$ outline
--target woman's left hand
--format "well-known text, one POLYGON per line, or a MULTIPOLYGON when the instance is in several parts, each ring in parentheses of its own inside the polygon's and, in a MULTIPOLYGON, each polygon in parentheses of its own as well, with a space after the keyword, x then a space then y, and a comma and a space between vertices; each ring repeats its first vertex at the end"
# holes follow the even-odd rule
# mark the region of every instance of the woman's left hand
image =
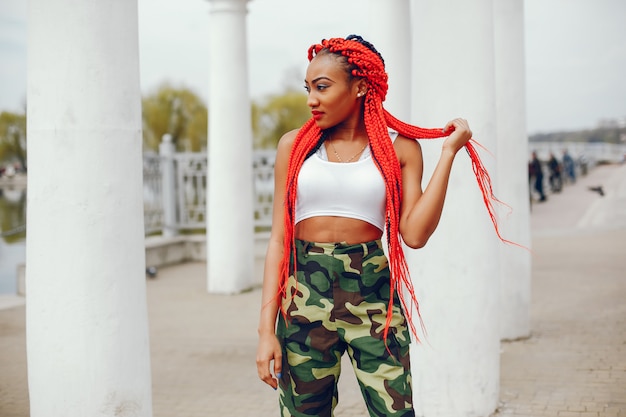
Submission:
POLYGON ((472 132, 469 127, 467 120, 460 118, 456 118, 447 123, 443 130, 444 133, 452 132, 443 144, 443 149, 448 149, 455 154, 472 138, 472 132))

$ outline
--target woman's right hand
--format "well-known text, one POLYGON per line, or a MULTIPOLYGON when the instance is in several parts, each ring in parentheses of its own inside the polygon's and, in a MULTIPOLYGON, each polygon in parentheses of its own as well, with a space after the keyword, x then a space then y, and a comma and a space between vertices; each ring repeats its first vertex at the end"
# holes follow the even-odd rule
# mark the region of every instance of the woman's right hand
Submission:
POLYGON ((257 370, 259 378, 264 382, 276 390, 278 386, 278 379, 280 379, 282 370, 282 350, 279 342, 275 334, 267 332, 259 335, 259 339, 256 358, 257 370), (273 370, 275 377, 272 374, 270 367, 273 361, 273 370))

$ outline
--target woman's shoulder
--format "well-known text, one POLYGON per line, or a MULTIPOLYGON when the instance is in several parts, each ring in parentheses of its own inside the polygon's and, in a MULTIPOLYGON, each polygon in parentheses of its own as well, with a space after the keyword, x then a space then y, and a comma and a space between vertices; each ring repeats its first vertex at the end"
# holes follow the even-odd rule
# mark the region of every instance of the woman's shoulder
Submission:
POLYGON ((420 149, 419 141, 415 140, 416 139, 409 138, 396 132, 395 133, 395 140, 393 136, 392 137, 393 143, 396 150, 404 148, 413 149, 420 149))
POLYGON ((415 158, 421 158, 421 147, 418 141, 400 134, 398 134, 393 143, 396 154, 399 160, 403 165, 407 160, 411 160, 415 158))
POLYGON ((288 158, 298 133, 300 129, 294 129, 283 134, 283 135, 279 140, 277 146, 277 158, 288 158))
POLYGON ((278 143, 279 148, 282 147, 291 147, 293 144, 297 135, 298 134, 300 129, 298 128, 299 129, 294 129, 283 134, 278 143))
POLYGON ((389 136, 394 146, 396 142, 400 143, 407 142, 408 140, 409 143, 413 142, 417 143, 417 141, 413 139, 407 137, 401 134, 397 131, 390 128, 389 127, 388 132, 389 136))

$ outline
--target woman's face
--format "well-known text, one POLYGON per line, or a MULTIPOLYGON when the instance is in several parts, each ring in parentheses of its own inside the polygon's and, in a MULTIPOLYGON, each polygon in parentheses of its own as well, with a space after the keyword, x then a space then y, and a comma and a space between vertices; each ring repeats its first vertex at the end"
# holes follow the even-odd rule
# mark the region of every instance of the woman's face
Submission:
POLYGON ((330 54, 314 56, 307 69, 305 81, 305 87, 308 93, 307 105, 311 108, 312 114, 319 128, 326 129, 335 126, 353 118, 358 118, 360 114, 360 102, 357 98, 359 88, 364 82, 357 80, 349 82, 347 74, 335 56, 330 54))

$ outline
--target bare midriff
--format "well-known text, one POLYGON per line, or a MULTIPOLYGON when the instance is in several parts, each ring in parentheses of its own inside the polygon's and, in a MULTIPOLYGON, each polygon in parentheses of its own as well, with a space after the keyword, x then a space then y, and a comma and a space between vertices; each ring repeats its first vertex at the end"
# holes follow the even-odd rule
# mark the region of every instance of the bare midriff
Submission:
POLYGON ((345 242, 351 244, 366 242, 382 238, 382 231, 375 226, 365 221, 350 218, 330 216, 319 216, 302 220, 295 225, 295 237, 298 239, 313 242, 322 242, 326 243, 341 242, 345 242))

